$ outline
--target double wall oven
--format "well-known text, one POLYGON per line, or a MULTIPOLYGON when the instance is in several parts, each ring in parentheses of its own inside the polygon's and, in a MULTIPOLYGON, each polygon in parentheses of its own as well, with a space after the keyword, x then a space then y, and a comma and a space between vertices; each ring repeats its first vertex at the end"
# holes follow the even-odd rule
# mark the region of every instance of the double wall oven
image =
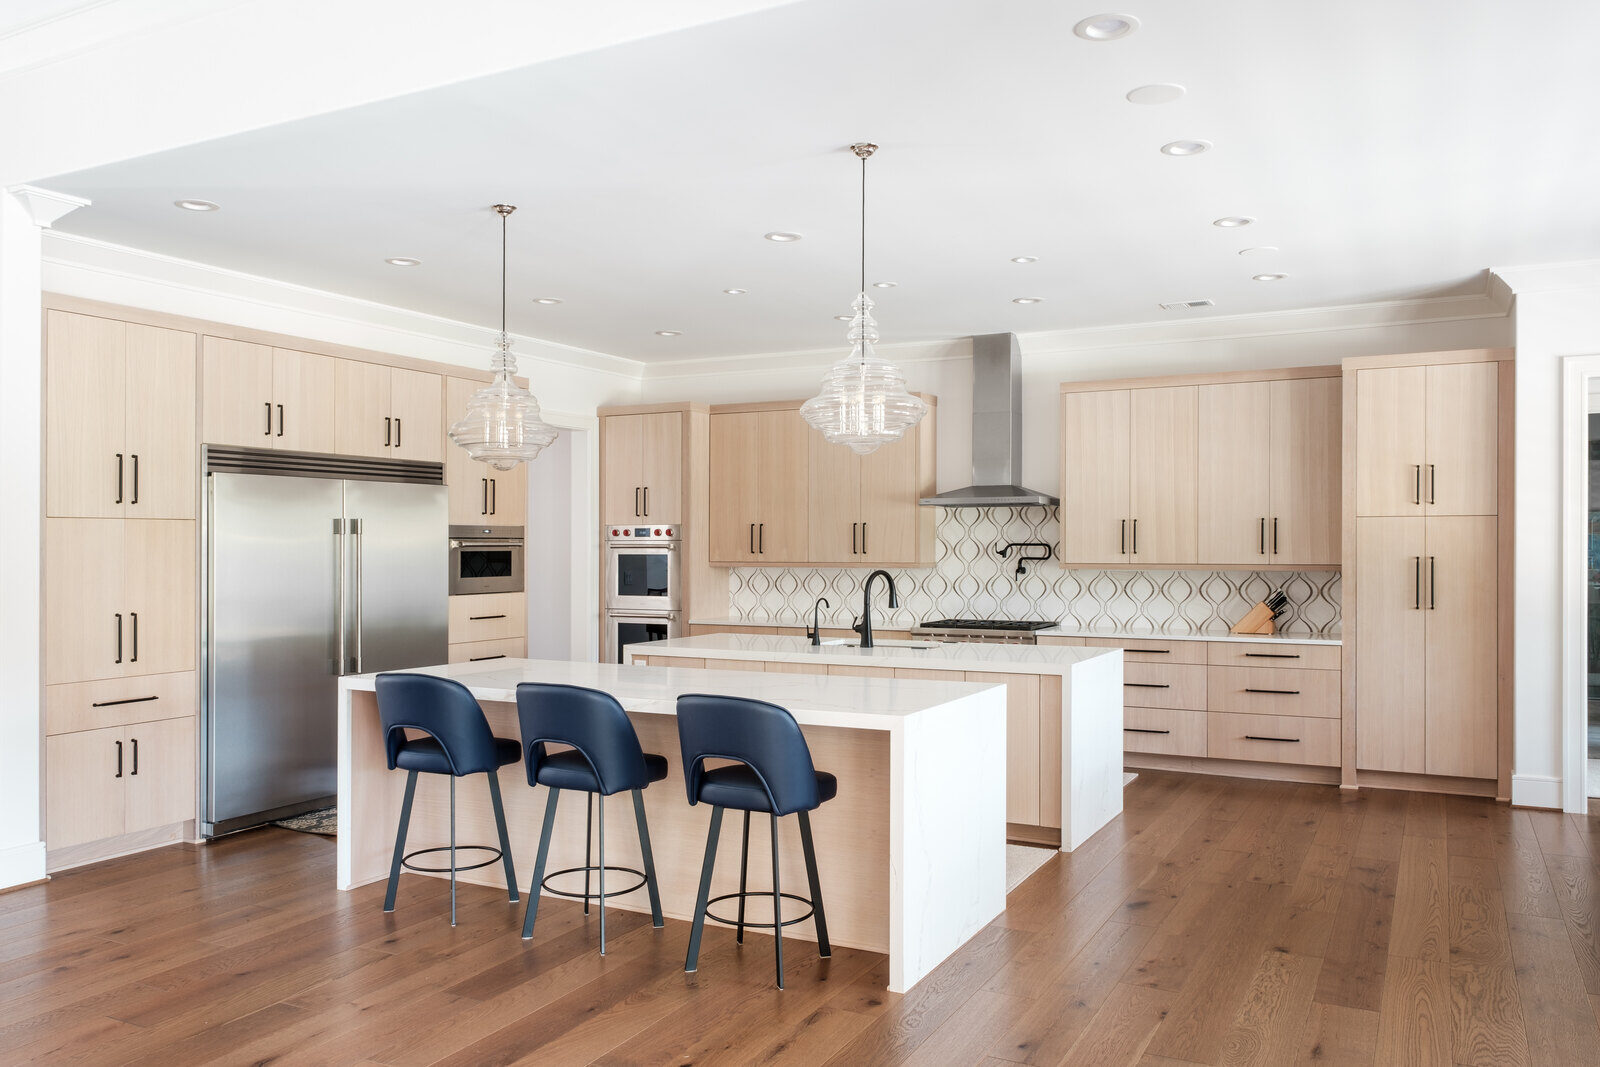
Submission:
POLYGON ((602 655, 607 662, 622 662, 625 646, 681 636, 683 594, 682 590, 681 529, 675 526, 608 527, 604 563, 604 607, 606 619, 602 655))

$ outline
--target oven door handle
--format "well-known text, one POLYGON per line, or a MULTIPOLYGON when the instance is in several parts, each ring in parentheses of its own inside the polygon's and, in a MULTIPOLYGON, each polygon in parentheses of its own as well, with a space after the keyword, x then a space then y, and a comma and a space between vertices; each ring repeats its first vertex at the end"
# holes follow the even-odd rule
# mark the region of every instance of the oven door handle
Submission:
POLYGON ((525 542, 512 540, 502 541, 468 541, 450 540, 450 549, 478 549, 501 548, 522 548, 525 542))

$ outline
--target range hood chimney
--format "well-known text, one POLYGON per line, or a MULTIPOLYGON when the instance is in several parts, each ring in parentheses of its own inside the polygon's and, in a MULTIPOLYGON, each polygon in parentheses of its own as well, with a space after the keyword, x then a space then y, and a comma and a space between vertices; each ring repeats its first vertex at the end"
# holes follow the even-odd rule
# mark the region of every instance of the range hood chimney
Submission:
POLYGON ((922 505, 949 507, 1052 506, 1059 504, 1057 497, 1020 486, 1022 432, 1020 350, 1015 334, 1005 333, 973 337, 973 424, 972 429, 973 485, 919 500, 922 505))

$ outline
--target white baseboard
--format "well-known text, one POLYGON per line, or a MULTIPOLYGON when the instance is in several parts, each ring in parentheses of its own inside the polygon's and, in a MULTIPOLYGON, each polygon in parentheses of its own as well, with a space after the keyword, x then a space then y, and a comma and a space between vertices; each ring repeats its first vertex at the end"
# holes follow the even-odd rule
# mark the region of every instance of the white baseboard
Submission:
POLYGON ((0 849, 0 889, 40 881, 46 876, 44 841, 37 841, 0 849))
POLYGON ((1562 779, 1553 776, 1537 775, 1512 775, 1512 806, 1561 810, 1563 806, 1562 797, 1562 779))

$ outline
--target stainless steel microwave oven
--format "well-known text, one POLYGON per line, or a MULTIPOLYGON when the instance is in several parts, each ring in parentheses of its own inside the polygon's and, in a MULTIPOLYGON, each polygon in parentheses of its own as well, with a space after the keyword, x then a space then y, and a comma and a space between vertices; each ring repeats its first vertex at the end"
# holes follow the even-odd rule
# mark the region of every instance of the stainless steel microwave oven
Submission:
POLYGON ((449 529, 449 595, 519 592, 524 590, 524 529, 520 527, 487 527, 452 525, 449 529))

